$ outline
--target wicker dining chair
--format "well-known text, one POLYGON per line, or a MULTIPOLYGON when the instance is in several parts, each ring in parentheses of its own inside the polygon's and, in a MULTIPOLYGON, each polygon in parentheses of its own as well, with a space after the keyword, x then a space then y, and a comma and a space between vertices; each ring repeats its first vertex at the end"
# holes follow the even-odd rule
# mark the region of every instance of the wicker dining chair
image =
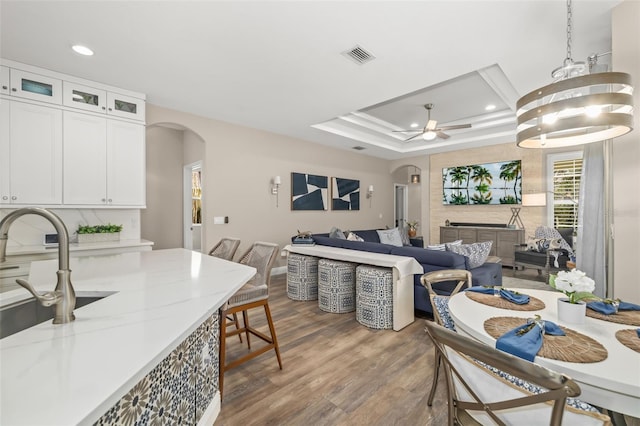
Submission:
POLYGON ((236 238, 224 237, 210 250, 208 254, 212 256, 226 260, 232 260, 240 244, 241 240, 236 238))
MULTIPOLYGON (((470 272, 466 270, 440 270, 430 272, 423 274, 420 280, 422 285, 425 287, 429 295, 434 319, 438 324, 446 327, 452 329, 453 325, 448 317, 444 318, 441 304, 446 303, 449 297, 458 293, 464 286, 469 287, 472 285, 472 276, 470 272), (434 284, 450 281, 458 281, 449 296, 439 294, 433 289, 434 284)), ((439 351, 435 348, 434 357, 434 369, 432 385, 428 399, 428 406, 432 406, 435 395, 440 370, 441 360, 439 351)))
POLYGON ((270 278, 271 270, 279 249, 278 245, 264 242, 257 242, 240 258, 239 263, 254 267, 256 271, 256 275, 234 294, 223 307, 221 317, 242 313, 243 322, 242 327, 227 332, 227 321, 221 321, 220 346, 220 360, 219 389, 222 397, 225 372, 246 362, 272 349, 275 351, 279 367, 282 370, 282 363, 275 330, 268 302, 270 278), (248 353, 228 363, 226 361, 226 337, 241 334, 245 333, 247 339, 248 353), (270 334, 269 336, 250 326, 248 309, 263 307, 265 312, 270 334), (251 352, 250 335, 254 335, 268 344, 251 352))
POLYGON ((573 398, 581 393, 579 385, 567 376, 514 356, 452 331, 432 322, 427 322, 426 329, 442 359, 448 390, 448 425, 512 425, 529 424, 570 425, 611 425, 610 418, 602 414, 591 405, 573 398))

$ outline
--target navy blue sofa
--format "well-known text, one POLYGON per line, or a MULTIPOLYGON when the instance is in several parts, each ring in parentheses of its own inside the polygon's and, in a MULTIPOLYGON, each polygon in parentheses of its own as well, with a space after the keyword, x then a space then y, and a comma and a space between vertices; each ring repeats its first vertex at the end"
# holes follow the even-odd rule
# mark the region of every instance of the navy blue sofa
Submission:
MULTIPOLYGON (((334 247, 410 257, 414 257, 424 269, 424 273, 438 270, 449 269, 466 269, 472 273, 473 285, 502 285, 502 268, 500 263, 486 263, 479 267, 471 269, 468 266, 468 260, 465 256, 446 251, 429 250, 421 247, 422 240, 413 239, 411 244, 419 244, 420 248, 414 245, 401 247, 380 243, 378 233, 374 230, 358 230, 353 232, 366 241, 361 242, 335 238, 330 238, 328 234, 313 234, 312 236, 316 244, 334 247)), ((432 309, 427 292, 420 282, 421 274, 414 274, 414 308, 432 314, 432 309)), ((440 294, 449 295, 455 286, 456 282, 442 282, 434 285, 434 290, 440 294)))

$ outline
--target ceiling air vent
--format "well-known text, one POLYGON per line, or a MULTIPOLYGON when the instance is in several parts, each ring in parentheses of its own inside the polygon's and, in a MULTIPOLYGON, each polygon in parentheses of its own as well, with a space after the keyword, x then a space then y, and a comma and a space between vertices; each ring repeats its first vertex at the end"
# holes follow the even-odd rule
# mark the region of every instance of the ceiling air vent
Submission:
POLYGON ((365 147, 359 146, 355 146, 353 147, 352 148, 352 149, 360 151, 366 149, 365 147))
POLYGON ((352 60, 358 64, 362 65, 376 58, 370 53, 360 46, 357 45, 351 49, 342 52, 342 56, 343 55, 352 60))

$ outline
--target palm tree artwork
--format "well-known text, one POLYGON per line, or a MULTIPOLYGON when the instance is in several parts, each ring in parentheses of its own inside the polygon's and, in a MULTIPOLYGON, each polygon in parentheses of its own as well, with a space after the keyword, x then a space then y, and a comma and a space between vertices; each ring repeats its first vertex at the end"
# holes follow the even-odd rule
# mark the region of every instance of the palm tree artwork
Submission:
POLYGON ((511 161, 444 168, 442 172, 443 192, 443 205, 462 205, 475 204, 479 205, 494 204, 519 204, 521 200, 521 188, 522 180, 520 159, 511 161))

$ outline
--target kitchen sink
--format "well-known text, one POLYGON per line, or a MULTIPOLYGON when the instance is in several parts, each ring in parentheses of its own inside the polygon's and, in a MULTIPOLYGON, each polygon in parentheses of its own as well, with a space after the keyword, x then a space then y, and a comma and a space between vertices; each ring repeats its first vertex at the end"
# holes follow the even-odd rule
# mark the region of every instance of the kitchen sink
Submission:
MULTIPOLYGON (((7 337, 18 332, 47 321, 52 320, 54 316, 55 306, 44 307, 34 298, 30 298, 10 305, 6 307, 0 308, 0 339, 7 337)), ((76 304, 75 309, 85 306, 113 294, 110 292, 95 296, 76 296, 76 304)))

